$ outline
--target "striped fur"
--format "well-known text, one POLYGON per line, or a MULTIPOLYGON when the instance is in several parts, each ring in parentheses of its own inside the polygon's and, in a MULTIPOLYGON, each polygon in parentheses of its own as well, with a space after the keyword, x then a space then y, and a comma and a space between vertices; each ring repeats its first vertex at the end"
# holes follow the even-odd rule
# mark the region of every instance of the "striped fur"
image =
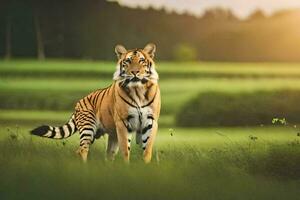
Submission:
POLYGON ((90 145, 98 138, 105 133, 108 133, 107 158, 112 160, 120 147, 120 149, 125 161, 129 161, 130 146, 132 138, 132 134, 136 131, 136 141, 144 150, 143 158, 145 162, 151 161, 152 149, 158 126, 157 123, 160 111, 160 91, 158 85, 158 76, 153 59, 155 50, 155 45, 149 44, 143 49, 136 49, 127 51, 123 46, 118 45, 115 50, 119 59, 116 70, 113 77, 114 82, 109 87, 95 91, 78 101, 75 107, 75 111, 68 122, 64 125, 60 127, 55 127, 43 125, 31 131, 31 134, 44 137, 56 139, 68 138, 78 130, 80 134, 80 146, 78 152, 84 161, 86 161, 90 145))
POLYGON ((68 138, 69 137, 76 132, 77 129, 75 123, 75 115, 73 114, 68 122, 64 125, 59 127, 55 127, 51 126, 43 125, 32 130, 30 134, 35 135, 49 138, 58 139, 68 138))

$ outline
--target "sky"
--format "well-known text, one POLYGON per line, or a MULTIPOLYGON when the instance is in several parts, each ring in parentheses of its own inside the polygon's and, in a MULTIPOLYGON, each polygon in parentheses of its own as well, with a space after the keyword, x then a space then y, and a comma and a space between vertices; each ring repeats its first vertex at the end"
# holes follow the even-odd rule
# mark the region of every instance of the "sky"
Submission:
POLYGON ((275 11, 283 9, 287 9, 300 8, 300 0, 117 0, 121 5, 125 6, 134 7, 138 6, 145 7, 151 6, 157 8, 165 7, 168 10, 174 10, 180 13, 187 11, 191 12, 193 14, 197 15, 201 15, 205 9, 213 7, 219 7, 228 8, 232 10, 236 15, 242 18, 247 17, 250 13, 259 8, 263 10, 267 14, 271 14, 275 11))

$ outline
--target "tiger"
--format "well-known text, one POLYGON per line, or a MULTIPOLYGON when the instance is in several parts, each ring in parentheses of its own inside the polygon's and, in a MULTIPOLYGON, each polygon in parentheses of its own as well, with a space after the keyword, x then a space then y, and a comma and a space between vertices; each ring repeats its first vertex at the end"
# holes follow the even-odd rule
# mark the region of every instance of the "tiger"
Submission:
POLYGON ((67 123, 62 126, 56 127, 45 125, 40 126, 30 131, 32 135, 56 139, 68 138, 79 130, 80 138, 79 147, 77 151, 83 162, 87 162, 89 150, 95 139, 97 139, 106 134, 108 135, 106 154, 106 159, 110 160, 114 160, 116 154, 120 151, 125 162, 128 163, 130 159, 130 151, 132 136, 135 132, 136 143, 143 148, 143 159, 145 163, 151 162, 152 151, 158 128, 158 122, 161 106, 161 97, 158 82, 159 77, 155 66, 154 57, 156 50, 155 44, 149 43, 142 49, 139 48, 128 50, 122 45, 116 45, 115 50, 118 59, 116 69, 113 75, 113 80, 111 85, 106 88, 94 91, 78 101, 75 106, 75 110, 67 123))

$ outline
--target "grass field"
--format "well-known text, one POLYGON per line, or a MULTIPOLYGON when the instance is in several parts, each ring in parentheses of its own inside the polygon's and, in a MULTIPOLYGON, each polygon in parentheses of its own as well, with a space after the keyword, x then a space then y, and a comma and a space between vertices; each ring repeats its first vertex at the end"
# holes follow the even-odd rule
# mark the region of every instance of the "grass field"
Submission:
MULTIPOLYGON (((55 61, 40 62, 34 61, 18 61, 6 62, 2 61, 0 64, 0 98, 4 100, 1 105, 0 109, 14 109, 25 108, 18 105, 25 102, 18 102, 22 99, 32 105, 37 101, 39 105, 43 99, 49 100, 44 109, 53 110, 54 108, 62 110, 71 110, 75 102, 81 97, 98 88, 105 87, 111 84, 111 77, 116 65, 111 62, 55 61), (52 106, 49 104, 61 104, 61 106, 56 105, 52 106)), ((298 64, 250 64, 244 63, 237 64, 227 63, 223 64, 219 63, 178 63, 160 63, 157 68, 160 74, 165 74, 161 78, 160 83, 162 94, 162 114, 174 115, 183 104, 200 92, 214 91, 235 92, 251 92, 261 90, 300 89, 300 79, 295 75, 300 74, 300 68, 298 64), (243 76, 235 76, 238 74, 243 74, 243 76), (205 74, 214 74, 213 76, 205 74)), ((37 110, 36 106, 29 108, 37 110)))
POLYGON ((55 198, 62 199, 68 198, 77 199, 121 199, 125 198, 130 199, 220 199, 284 199, 295 199, 299 196, 300 174, 295 165, 299 163, 300 145, 295 132, 285 128, 242 128, 176 129, 172 130, 173 137, 168 129, 161 129, 158 136, 152 164, 146 165, 141 162, 141 150, 133 145, 131 164, 125 166, 119 155, 114 163, 106 162, 104 158, 106 138, 102 138, 94 144, 91 150, 89 162, 84 165, 74 151, 77 149, 78 135, 62 142, 33 137, 29 137, 27 131, 29 127, 23 127, 19 130, 12 128, 8 130, 1 129, 0 148, 0 173, 1 177, 0 188, 0 199, 51 199, 55 198), (251 134, 259 139, 254 140, 250 139, 251 134))
POLYGON ((72 112, 74 101, 93 90, 109 85, 114 68, 114 62, 68 61, 56 60, 42 62, 27 60, 19 60, 10 62, 0 61, 0 140, 0 199, 147 199, 267 199, 297 199, 300 194, 300 140, 298 127, 274 125, 270 127, 245 127, 179 128, 174 123, 174 118, 181 106, 198 93, 211 91, 236 93, 266 90, 271 91, 281 89, 300 89, 300 64, 242 63, 159 63, 158 70, 161 75, 160 85, 162 92, 162 113, 159 132, 151 165, 146 165, 141 162, 141 149, 133 145, 130 165, 125 165, 119 155, 114 163, 105 161, 106 137, 98 139, 92 147, 88 164, 83 164, 75 153, 78 146, 78 134, 64 141, 32 137, 28 133, 30 129, 41 124, 59 125, 66 121, 72 112), (34 103, 36 107, 29 107, 34 103))
MULTIPOLYGON (((171 77, 176 76, 181 77, 188 74, 195 77, 209 75, 218 77, 223 76, 233 77, 237 76, 250 77, 270 77, 275 76, 282 77, 286 76, 299 77, 300 73, 299 63, 226 63, 204 62, 203 63, 195 62, 189 63, 185 62, 179 63, 165 62, 161 62, 157 64, 158 73, 171 77)), ((13 76, 36 74, 48 76, 48 77, 58 72, 61 74, 68 73, 72 75, 76 74, 90 76, 98 76, 100 77, 108 74, 109 78, 114 71, 116 66, 115 62, 103 62, 81 61, 52 60, 45 62, 40 62, 33 60, 17 60, 8 62, 2 61, 0 71, 2 75, 13 76)))

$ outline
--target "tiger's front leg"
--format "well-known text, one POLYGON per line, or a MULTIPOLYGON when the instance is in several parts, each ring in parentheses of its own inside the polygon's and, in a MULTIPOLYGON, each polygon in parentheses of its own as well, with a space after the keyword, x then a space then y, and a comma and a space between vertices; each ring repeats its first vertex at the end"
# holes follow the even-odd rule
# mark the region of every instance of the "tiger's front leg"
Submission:
POLYGON ((114 160, 115 156, 117 153, 119 148, 118 144, 118 140, 117 135, 116 133, 113 133, 108 136, 108 140, 106 153, 107 155, 106 154, 106 159, 112 161, 114 160))
POLYGON ((158 124, 156 120, 155 121, 151 115, 150 118, 149 116, 147 122, 144 126, 141 131, 142 137, 142 146, 144 151, 143 154, 143 159, 145 163, 149 163, 151 161, 152 155, 152 151, 154 142, 156 137, 158 126, 158 124))
POLYGON ((116 123, 116 127, 117 135, 118 140, 119 148, 123 156, 124 161, 127 163, 129 163, 130 154, 130 150, 131 134, 129 136, 129 133, 125 124, 122 120, 118 120, 116 123))

